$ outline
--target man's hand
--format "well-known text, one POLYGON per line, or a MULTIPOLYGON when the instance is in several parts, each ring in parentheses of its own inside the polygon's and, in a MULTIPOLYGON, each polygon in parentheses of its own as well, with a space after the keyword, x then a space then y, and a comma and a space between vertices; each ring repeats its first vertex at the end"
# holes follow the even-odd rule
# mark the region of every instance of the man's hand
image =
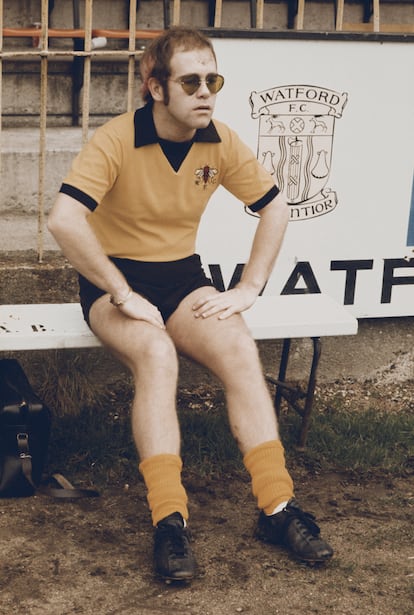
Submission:
POLYGON ((156 306, 155 306, 146 299, 137 293, 133 292, 129 298, 121 305, 115 308, 125 315, 133 319, 145 321, 161 329, 165 329, 165 325, 161 314, 156 306))
POLYGON ((199 299, 192 307, 195 318, 206 318, 219 314, 218 319, 221 320, 228 318, 234 314, 239 313, 244 311, 253 305, 257 298, 257 293, 252 289, 243 287, 238 287, 224 292, 209 293, 199 299))

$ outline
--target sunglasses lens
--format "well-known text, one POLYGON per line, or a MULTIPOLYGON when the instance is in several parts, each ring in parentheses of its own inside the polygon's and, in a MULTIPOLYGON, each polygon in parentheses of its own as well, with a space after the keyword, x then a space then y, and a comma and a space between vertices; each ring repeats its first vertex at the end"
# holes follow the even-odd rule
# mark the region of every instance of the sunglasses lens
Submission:
POLYGON ((219 92, 222 88, 224 84, 224 79, 222 75, 216 74, 218 75, 211 75, 207 76, 206 80, 206 84, 208 88, 211 93, 215 93, 219 92))
POLYGON ((183 89, 188 95, 192 95, 197 91, 200 86, 200 78, 196 75, 190 75, 190 76, 182 78, 181 83, 183 89))

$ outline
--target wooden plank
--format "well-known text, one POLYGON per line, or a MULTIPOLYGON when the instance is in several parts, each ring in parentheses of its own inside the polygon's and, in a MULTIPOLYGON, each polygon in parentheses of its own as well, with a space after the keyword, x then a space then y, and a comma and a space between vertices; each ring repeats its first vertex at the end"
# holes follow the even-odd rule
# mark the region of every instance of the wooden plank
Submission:
POLYGON ((304 16, 305 4, 305 0, 298 0, 298 7, 296 19, 296 30, 303 30, 304 26, 304 16))
POLYGON ((214 27, 221 27, 222 13, 222 0, 216 0, 215 7, 214 23, 214 27))
POLYGON ((100 346, 100 342, 93 334, 83 319, 82 311, 79 304, 75 303, 70 304, 44 304, 0 306, 0 350, 25 350, 94 347, 100 346))
POLYGON ((181 4, 180 0, 174 0, 173 3, 173 10, 172 25, 176 26, 180 24, 181 14, 181 4))
POLYGON ((336 22, 335 26, 337 31, 342 31, 343 29, 344 9, 344 0, 337 0, 336 18, 336 22))
MULTIPOLYGON (((380 24, 378 33, 400 34, 414 33, 414 24, 403 23, 401 24, 391 24, 380 24)), ((372 32, 376 32, 374 29, 374 25, 371 21, 370 23, 343 23, 341 30, 345 32, 364 32, 368 33, 372 32)))
POLYGON ((373 28, 374 32, 379 32, 380 30, 380 9, 379 0, 373 0, 373 28))
MULTIPOLYGON (((264 0, 257 0, 256 11, 256 27, 259 29, 263 29, 264 25, 264 0)), ((256 0, 250 0, 253 2, 256 0)))
MULTIPOLYGON (((259 297, 254 306, 243 314, 254 339, 275 339, 349 335, 356 334, 358 326, 357 319, 329 296, 321 294, 259 297)), ((59 304, 5 305, 0 306, 0 351, 94 347, 101 345, 84 321, 80 305, 76 303, 59 304)))
POLYGON ((252 334, 255 339, 274 339, 346 335, 357 334, 358 321, 349 311, 327 295, 321 294, 305 294, 303 295, 268 296, 259 297, 255 304, 250 309, 243 313, 247 324, 252 334))

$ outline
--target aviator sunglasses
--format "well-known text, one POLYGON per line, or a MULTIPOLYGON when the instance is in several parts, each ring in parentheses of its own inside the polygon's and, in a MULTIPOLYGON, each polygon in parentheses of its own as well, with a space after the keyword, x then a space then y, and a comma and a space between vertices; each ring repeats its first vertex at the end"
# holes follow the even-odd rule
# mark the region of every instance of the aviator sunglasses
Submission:
POLYGON ((215 94, 221 90, 224 84, 224 78, 222 75, 214 73, 209 73, 204 80, 197 74, 193 74, 185 75, 176 79, 172 79, 170 80, 180 84, 187 95, 191 96, 198 90, 204 81, 210 93, 215 94))

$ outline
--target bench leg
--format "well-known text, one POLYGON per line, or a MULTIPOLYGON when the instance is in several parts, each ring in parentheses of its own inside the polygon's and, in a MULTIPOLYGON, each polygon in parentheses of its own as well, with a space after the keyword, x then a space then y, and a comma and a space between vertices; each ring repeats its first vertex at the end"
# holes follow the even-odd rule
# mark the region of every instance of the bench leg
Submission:
POLYGON ((276 388, 274 400, 274 404, 276 412, 278 419, 280 415, 281 404, 283 397, 283 383, 285 383, 290 350, 291 342, 291 338, 288 339, 284 339, 283 343, 282 352, 279 368, 278 379, 279 384, 276 383, 276 388))
POLYGON ((305 447, 310 424, 311 413, 313 406, 314 395, 316 384, 317 371, 321 354, 321 341, 319 337, 312 338, 313 346, 313 357, 308 382, 302 419, 301 431, 299 436, 298 447, 299 450, 303 450, 305 447))
POLYGON ((288 364, 291 343, 291 339, 285 339, 283 343, 282 352, 279 369, 278 380, 267 375, 267 380, 276 386, 274 401, 274 405, 277 416, 279 419, 282 399, 285 399, 290 406, 302 417, 302 421, 297 446, 298 450, 304 450, 310 425, 311 414, 313 407, 314 394, 316 385, 316 379, 321 353, 321 341, 319 337, 312 337, 313 348, 313 352, 311 365, 305 393, 300 388, 289 386, 286 382, 286 376, 288 364), (300 398, 304 400, 303 404, 297 403, 300 398))

